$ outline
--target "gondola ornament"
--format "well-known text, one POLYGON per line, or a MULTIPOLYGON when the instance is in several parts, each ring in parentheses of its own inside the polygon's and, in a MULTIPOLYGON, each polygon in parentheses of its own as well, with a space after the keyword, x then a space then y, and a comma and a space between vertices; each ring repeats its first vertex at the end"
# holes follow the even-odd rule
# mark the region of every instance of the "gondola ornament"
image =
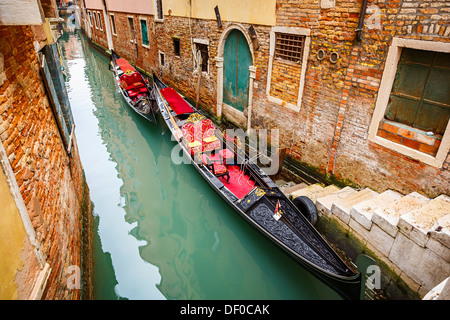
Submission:
POLYGON ((275 211, 273 216, 276 221, 277 221, 281 218, 282 214, 282 211, 280 209, 280 204, 278 199, 275 209, 275 211))

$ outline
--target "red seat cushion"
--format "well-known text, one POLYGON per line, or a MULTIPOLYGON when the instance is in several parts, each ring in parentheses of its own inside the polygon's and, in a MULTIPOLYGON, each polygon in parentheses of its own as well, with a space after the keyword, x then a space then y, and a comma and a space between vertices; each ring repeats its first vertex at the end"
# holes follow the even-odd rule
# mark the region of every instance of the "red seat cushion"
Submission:
POLYGON ((219 174, 226 173, 227 171, 227 169, 225 165, 215 162, 213 162, 214 172, 215 175, 219 174))
POLYGON ((144 86, 144 80, 141 75, 137 72, 133 72, 131 75, 125 74, 121 75, 120 80, 122 87, 126 88, 127 90, 130 89, 142 87, 144 86))
POLYGON ((136 92, 132 90, 128 90, 128 93, 131 98, 132 98, 138 95, 138 92, 136 92))
POLYGON ((160 90, 160 91, 174 112, 178 115, 185 113, 191 113, 194 111, 193 110, 189 105, 173 88, 169 87, 165 88, 160 90))

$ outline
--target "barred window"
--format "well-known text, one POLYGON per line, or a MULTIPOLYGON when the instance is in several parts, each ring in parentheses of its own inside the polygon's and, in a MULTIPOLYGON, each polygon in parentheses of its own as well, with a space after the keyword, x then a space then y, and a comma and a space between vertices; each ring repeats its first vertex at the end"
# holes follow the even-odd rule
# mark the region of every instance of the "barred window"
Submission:
POLYGON ((286 60, 295 62, 296 63, 300 63, 302 59, 302 55, 305 36, 293 34, 277 33, 276 35, 275 58, 278 58, 286 60))

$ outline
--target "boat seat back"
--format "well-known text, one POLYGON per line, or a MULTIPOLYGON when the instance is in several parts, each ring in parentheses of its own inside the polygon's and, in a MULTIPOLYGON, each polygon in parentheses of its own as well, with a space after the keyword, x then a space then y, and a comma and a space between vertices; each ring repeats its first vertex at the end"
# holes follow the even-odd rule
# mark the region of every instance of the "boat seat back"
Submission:
POLYGON ((137 72, 133 72, 133 73, 129 75, 127 74, 123 74, 120 78, 120 82, 122 87, 128 90, 131 89, 145 87, 144 82, 144 80, 141 75, 137 72))
POLYGON ((210 119, 206 119, 196 123, 186 123, 182 126, 181 130, 184 137, 188 144, 188 148, 192 154, 196 151, 200 151, 203 152, 215 150, 220 148, 221 144, 220 140, 215 137, 215 127, 210 119))

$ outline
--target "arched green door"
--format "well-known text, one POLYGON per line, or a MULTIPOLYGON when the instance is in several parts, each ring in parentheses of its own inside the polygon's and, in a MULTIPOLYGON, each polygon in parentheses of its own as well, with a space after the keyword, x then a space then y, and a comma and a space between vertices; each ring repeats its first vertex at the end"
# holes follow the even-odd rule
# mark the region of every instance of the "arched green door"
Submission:
POLYGON ((239 30, 235 29, 228 34, 224 47, 223 57, 224 61, 223 97, 223 102, 241 111, 248 105, 249 81, 250 72, 248 67, 252 65, 252 56, 245 36, 239 30))

